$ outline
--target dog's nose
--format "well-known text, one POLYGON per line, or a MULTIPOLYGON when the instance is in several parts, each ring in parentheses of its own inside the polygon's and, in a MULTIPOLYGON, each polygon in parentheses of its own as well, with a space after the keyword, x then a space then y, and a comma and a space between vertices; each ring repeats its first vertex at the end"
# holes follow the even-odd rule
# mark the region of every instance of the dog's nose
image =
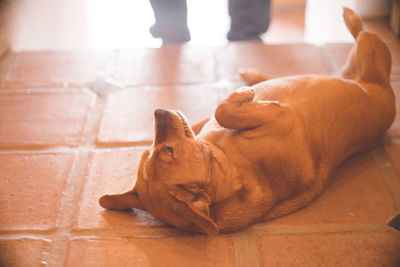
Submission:
POLYGON ((155 117, 157 117, 164 116, 164 115, 166 111, 167 110, 161 109, 156 109, 154 113, 155 117))
POLYGON ((163 109, 156 109, 154 113, 155 117, 155 137, 154 144, 159 144, 166 141, 167 139, 171 138, 194 137, 194 134, 187 122, 183 114, 178 111, 174 111, 163 109))
POLYGON ((155 137, 154 144, 159 144, 166 141, 172 135, 173 129, 178 127, 172 127, 176 124, 176 120, 174 117, 173 112, 165 109, 156 109, 154 113, 155 119, 155 137))
POLYGON ((164 119, 169 117, 174 114, 173 113, 173 112, 169 110, 163 109, 156 109, 154 113, 155 118, 158 119, 164 119))

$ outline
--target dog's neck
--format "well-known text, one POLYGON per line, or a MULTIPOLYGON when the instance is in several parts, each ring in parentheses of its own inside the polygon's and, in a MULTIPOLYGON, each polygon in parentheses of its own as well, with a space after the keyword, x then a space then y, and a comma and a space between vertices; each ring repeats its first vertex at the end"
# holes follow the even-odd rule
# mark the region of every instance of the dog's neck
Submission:
POLYGON ((210 180, 208 190, 211 200, 214 203, 227 199, 233 195, 242 188, 242 183, 240 180, 240 174, 237 168, 229 159, 225 153, 220 148, 213 144, 208 142, 204 145, 207 147, 205 151, 209 160, 210 176, 210 180))

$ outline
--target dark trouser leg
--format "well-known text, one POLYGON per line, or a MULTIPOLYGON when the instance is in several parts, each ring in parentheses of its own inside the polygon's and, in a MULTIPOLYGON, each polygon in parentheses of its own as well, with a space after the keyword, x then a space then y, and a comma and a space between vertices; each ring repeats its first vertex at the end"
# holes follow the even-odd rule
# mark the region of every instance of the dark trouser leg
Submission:
POLYGON ((152 36, 156 38, 162 38, 163 44, 174 43, 181 43, 190 41, 190 34, 187 25, 187 7, 186 0, 150 0, 150 2, 154 12, 156 22, 150 29, 152 36))
POLYGON ((228 3, 229 7, 228 8, 231 19, 231 27, 227 37, 229 41, 239 41, 250 40, 261 41, 260 35, 266 32, 268 28, 270 21, 270 12, 271 0, 229 0, 228 3))

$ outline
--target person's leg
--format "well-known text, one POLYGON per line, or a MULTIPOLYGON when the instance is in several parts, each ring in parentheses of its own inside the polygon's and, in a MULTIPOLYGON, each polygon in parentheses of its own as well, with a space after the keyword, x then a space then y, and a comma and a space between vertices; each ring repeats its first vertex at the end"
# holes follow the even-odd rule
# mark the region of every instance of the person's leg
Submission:
POLYGON ((228 0, 228 6, 229 14, 231 18, 231 27, 227 37, 229 41, 243 41, 248 40, 261 41, 260 35, 266 32, 268 28, 270 21, 270 14, 271 0, 228 0))
POLYGON ((190 41, 190 34, 187 25, 187 7, 186 0, 150 0, 150 2, 154 12, 156 22, 150 29, 152 36, 156 38, 162 38, 164 44, 177 43, 181 43, 190 41))

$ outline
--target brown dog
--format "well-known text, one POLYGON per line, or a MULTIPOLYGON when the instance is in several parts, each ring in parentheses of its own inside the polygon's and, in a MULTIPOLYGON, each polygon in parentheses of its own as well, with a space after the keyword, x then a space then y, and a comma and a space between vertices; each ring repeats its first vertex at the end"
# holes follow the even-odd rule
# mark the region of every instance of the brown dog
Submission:
MULTIPOLYGON (((250 87, 240 88, 227 97, 216 109, 214 118, 207 120, 191 128, 182 114, 176 111, 155 110, 155 138, 153 147, 142 154, 136 184, 130 192, 114 195, 105 195, 99 201, 104 208, 117 209, 136 208, 146 210, 156 217, 172 225, 185 230, 213 235, 238 230, 257 222, 277 217, 303 207, 322 192, 332 171, 349 156, 372 148, 390 126, 395 116, 395 100, 390 84, 391 57, 387 46, 374 34, 363 31, 361 20, 352 10, 344 9, 344 18, 348 28, 357 41, 340 78, 312 75, 288 77, 269 80, 250 87)), ((258 73, 247 72, 242 76, 252 84, 266 77, 258 73)))

